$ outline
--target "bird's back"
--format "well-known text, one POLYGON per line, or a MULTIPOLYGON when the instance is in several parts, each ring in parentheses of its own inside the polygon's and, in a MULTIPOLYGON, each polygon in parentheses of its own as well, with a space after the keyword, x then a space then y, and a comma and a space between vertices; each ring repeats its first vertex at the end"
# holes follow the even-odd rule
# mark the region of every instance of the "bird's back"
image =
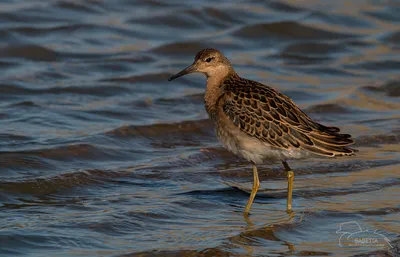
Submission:
POLYGON ((235 126, 252 138, 255 138, 277 149, 284 150, 289 150, 294 149, 303 150, 317 155, 330 157, 346 155, 353 155, 356 150, 346 147, 354 143, 349 134, 340 134, 340 129, 336 127, 328 127, 315 122, 296 105, 290 98, 276 90, 268 86, 255 81, 245 79, 234 74, 225 78, 220 85, 223 92, 219 98, 218 103, 224 113, 235 126))

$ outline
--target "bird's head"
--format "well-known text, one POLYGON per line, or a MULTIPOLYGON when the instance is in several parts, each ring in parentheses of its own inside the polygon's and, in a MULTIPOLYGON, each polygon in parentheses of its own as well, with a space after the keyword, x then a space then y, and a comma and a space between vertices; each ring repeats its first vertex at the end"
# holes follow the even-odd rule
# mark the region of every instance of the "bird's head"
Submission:
POLYGON ((193 64, 168 79, 170 81, 177 78, 190 73, 199 72, 205 74, 208 78, 216 76, 220 76, 224 77, 234 70, 233 69, 228 59, 219 51, 215 49, 204 49, 199 52, 195 56, 193 64))

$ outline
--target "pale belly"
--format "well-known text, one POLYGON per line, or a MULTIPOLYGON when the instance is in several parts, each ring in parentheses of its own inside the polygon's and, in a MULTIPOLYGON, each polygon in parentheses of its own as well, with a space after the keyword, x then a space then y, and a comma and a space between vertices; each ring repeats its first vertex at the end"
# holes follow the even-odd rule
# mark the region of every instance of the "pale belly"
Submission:
POLYGON ((300 150, 296 148, 288 149, 289 150, 273 147, 268 144, 248 135, 235 126, 230 120, 224 119, 219 119, 215 122, 215 129, 217 137, 224 147, 236 155, 256 164, 261 164, 265 160, 283 160, 304 158, 310 155, 309 153, 300 150))

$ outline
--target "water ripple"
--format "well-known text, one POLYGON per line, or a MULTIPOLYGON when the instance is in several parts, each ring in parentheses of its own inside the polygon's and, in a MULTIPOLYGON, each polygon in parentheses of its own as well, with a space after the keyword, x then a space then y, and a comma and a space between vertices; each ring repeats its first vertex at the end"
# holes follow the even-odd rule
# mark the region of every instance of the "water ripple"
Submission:
POLYGON ((6 256, 228 256, 308 256, 389 255, 388 249, 360 247, 348 249, 338 246, 337 227, 346 222, 357 221, 362 229, 379 230, 395 244, 400 230, 398 205, 400 156, 399 103, 399 7, 397 1, 258 1, 203 1, 119 0, 101 1, 85 0, 21 1, 7 0, 0 3, 0 128, 0 256, 6 256), (226 55, 239 75, 270 85, 291 97, 310 117, 323 124, 341 127, 342 132, 352 134, 358 154, 348 158, 298 160, 289 162, 295 174, 294 211, 290 217, 286 212, 286 174, 280 162, 268 161, 258 167, 261 184, 249 217, 244 218, 242 213, 252 186, 251 164, 227 151, 218 143, 204 106, 205 76, 193 75, 168 82, 170 76, 192 63, 194 54, 205 47, 219 48, 226 55))

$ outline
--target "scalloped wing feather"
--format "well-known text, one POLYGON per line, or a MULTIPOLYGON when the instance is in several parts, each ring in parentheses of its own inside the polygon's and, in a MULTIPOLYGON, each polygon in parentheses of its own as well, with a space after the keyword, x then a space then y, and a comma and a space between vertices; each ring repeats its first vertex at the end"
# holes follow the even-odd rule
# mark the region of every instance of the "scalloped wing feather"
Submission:
POLYGON ((232 78, 226 78, 223 84, 225 93, 220 98, 221 104, 224 112, 235 125, 250 136, 254 137, 272 146, 282 149, 300 148, 314 154, 329 157, 345 155, 353 155, 356 150, 351 148, 345 147, 354 143, 349 134, 340 134, 340 129, 336 127, 328 127, 315 122, 310 117, 297 107, 290 98, 272 88, 257 82, 237 77, 232 78))

